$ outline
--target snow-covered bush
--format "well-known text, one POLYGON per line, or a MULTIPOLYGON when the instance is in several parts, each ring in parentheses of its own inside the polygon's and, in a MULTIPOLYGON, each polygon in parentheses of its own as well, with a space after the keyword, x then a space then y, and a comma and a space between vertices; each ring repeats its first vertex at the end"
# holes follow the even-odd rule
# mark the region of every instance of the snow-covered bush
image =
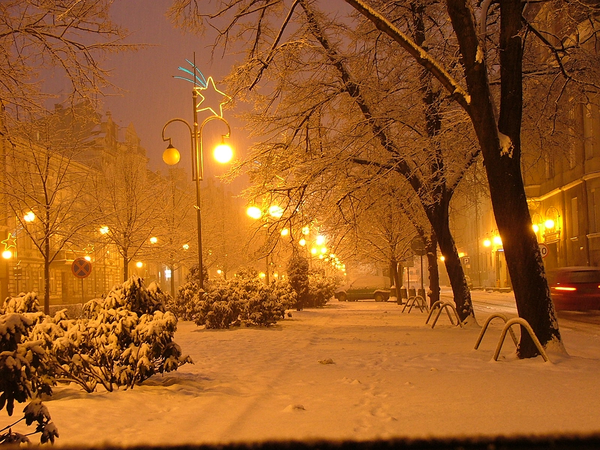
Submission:
POLYGON ((325 305, 329 299, 333 297, 336 288, 338 284, 337 280, 331 277, 326 276, 322 271, 311 271, 308 275, 308 283, 309 281, 307 298, 305 306, 308 307, 321 307, 325 305))
MULTIPOLYGON (((175 299, 168 297, 166 304, 167 309, 177 316, 178 319, 189 321, 195 321, 196 316, 198 313, 198 293, 199 289, 198 274, 198 270, 197 266, 193 266, 186 277, 186 282, 179 287, 175 299)), ((205 271, 204 283, 206 291, 209 282, 207 272, 205 271)))
POLYGON ((30 443, 28 436, 35 433, 41 433, 40 440, 42 444, 49 442, 54 443, 55 438, 59 437, 58 430, 55 425, 51 422, 51 418, 47 408, 39 399, 34 399, 23 410, 24 416, 20 419, 0 430, 0 445, 5 444, 11 445, 26 444, 30 443), (13 431, 13 427, 24 420, 27 426, 29 426, 36 422, 36 428, 35 432, 26 435, 15 431, 13 431))
POLYGON ((287 282, 278 282, 267 286, 260 280, 255 272, 246 269, 241 271, 231 280, 225 280, 212 283, 202 297, 196 295, 194 300, 197 304, 195 318, 195 323, 210 328, 222 329, 243 324, 250 326, 269 326, 284 318, 286 309, 290 308, 295 302, 295 295, 287 282))
POLYGON ((308 301, 309 289, 309 278, 308 280, 309 265, 307 259, 299 254, 295 254, 289 260, 287 268, 287 273, 290 285, 297 295, 296 309, 300 310, 305 307, 308 301))
POLYGON ((180 347, 173 341, 177 323, 176 317, 164 307, 165 294, 153 283, 146 289, 141 279, 135 277, 111 290, 105 298, 93 300, 84 305, 84 318, 72 320, 62 313, 44 319, 34 330, 35 337, 45 342, 54 357, 53 374, 58 381, 73 382, 78 384, 88 392, 94 391, 99 383, 109 392, 120 385, 129 388, 155 374, 176 370, 180 365, 191 362, 190 358, 182 355, 180 347))
POLYGON ((0 318, 0 411, 6 407, 8 415, 12 417, 15 402, 23 403, 30 401, 24 410, 24 417, 0 430, 0 443, 18 443, 29 442, 27 435, 12 431, 12 427, 23 420, 29 425, 37 421, 36 432, 41 432, 41 442, 54 441, 58 433, 46 409, 36 397, 45 394, 51 394, 51 387, 54 382, 48 375, 51 364, 51 359, 42 342, 30 338, 34 328, 44 315, 39 312, 25 312, 34 310, 38 299, 34 293, 12 299, 7 299, 4 304, 0 318), (24 313, 18 313, 13 311, 20 311, 24 313))
POLYGON ((29 293, 22 294, 16 297, 10 297, 6 298, 2 307, 0 310, 0 314, 15 313, 29 313, 36 312, 40 311, 40 306, 38 298, 36 293, 31 292, 29 293))

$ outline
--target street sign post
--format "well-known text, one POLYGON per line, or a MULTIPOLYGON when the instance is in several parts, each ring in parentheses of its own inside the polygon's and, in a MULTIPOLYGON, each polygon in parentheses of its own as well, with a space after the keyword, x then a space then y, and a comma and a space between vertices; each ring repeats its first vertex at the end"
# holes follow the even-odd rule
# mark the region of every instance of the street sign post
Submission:
POLYGON ((78 258, 73 261, 71 268, 73 275, 78 278, 82 279, 87 277, 91 274, 92 266, 91 262, 83 258, 78 258))
POLYGON ((416 255, 420 256, 420 268, 421 288, 421 292, 424 297, 424 287, 423 264, 423 256, 427 254, 427 250, 423 239, 417 236, 411 242, 411 248, 416 255))
POLYGON ((84 287, 83 280, 90 275, 92 270, 92 263, 84 258, 77 258, 72 262, 71 268, 73 275, 81 280, 81 289, 82 303, 84 303, 84 287))

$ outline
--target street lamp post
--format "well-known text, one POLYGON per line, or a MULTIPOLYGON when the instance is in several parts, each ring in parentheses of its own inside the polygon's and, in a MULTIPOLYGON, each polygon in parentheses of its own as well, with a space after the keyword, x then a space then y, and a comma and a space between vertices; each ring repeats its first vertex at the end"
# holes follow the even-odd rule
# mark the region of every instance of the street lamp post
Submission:
MULTIPOLYGON (((197 86, 197 77, 193 79, 194 87, 192 91, 193 107, 193 125, 190 125, 186 120, 179 118, 175 118, 167 121, 162 130, 162 138, 164 142, 168 141, 168 146, 163 155, 163 161, 169 165, 173 165, 178 163, 180 159, 180 152, 171 144, 171 138, 165 136, 165 130, 172 122, 179 122, 185 124, 190 132, 191 142, 192 170, 192 179, 195 183, 196 191, 196 204, 198 252, 199 287, 201 293, 204 289, 201 219, 201 198, 200 183, 203 179, 203 142, 202 138, 204 127, 213 120, 217 120, 225 124, 227 128, 227 133, 222 136, 221 144, 215 150, 215 158, 220 162, 228 162, 232 155, 231 148, 225 144, 224 139, 230 137, 231 133, 231 128, 228 122, 222 116, 222 105, 225 103, 220 103, 219 114, 211 108, 204 108, 198 109, 204 99, 198 103, 198 91, 206 89, 210 81, 215 90, 229 99, 226 95, 214 88, 214 83, 211 78, 201 86, 197 86), (198 126, 198 111, 209 110, 213 113, 208 117, 198 126)), ((195 71, 200 71, 193 65, 195 71)))

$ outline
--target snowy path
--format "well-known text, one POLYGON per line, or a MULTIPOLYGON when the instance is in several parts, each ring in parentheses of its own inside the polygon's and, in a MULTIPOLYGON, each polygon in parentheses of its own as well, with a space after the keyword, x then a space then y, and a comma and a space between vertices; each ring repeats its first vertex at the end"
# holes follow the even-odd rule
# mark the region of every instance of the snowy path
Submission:
POLYGON ((200 330, 190 322, 180 322, 176 340, 195 362, 167 375, 154 377, 132 390, 86 394, 75 387, 57 387, 55 398, 46 403, 60 432, 59 445, 114 443, 124 445, 147 443, 173 444, 322 438, 359 440, 396 437, 461 436, 600 431, 600 386, 597 381, 600 364, 600 340, 597 334, 564 331, 571 358, 552 354, 552 364, 539 360, 516 361, 511 342, 505 344, 500 362, 491 361, 501 325, 494 325, 477 351, 472 348, 480 330, 476 327, 461 329, 449 326, 448 318, 442 315, 434 330, 424 324, 426 314, 418 312, 403 313, 397 304, 368 302, 342 303, 333 300, 324 308, 297 312, 271 329, 200 330))

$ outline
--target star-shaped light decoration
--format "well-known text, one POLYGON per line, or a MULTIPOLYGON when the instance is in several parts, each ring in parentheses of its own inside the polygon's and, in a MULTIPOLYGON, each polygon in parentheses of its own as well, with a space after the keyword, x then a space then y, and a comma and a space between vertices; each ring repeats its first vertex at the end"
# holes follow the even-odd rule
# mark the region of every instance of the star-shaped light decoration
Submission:
POLYGON ((211 111, 214 115, 223 118, 223 106, 231 101, 231 97, 216 88, 213 78, 210 76, 207 81, 205 86, 200 86, 194 87, 195 91, 199 94, 200 98, 200 102, 196 106, 196 112, 207 111, 211 111), (216 98, 219 94, 223 99, 219 102, 217 113, 216 105, 209 105, 203 106, 206 98, 201 92, 206 90, 209 89, 216 94, 211 95, 216 98))
POLYGON ((1 243, 5 246, 4 250, 8 250, 11 248, 16 248, 16 236, 12 235, 13 234, 9 232, 7 237, 6 239, 1 241, 1 243))

